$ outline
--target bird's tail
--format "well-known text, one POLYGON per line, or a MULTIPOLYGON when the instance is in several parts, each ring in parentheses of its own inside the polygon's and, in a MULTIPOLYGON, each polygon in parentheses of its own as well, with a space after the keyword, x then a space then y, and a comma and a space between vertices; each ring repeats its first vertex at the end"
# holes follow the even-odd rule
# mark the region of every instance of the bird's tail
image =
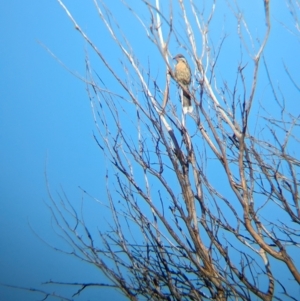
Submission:
MULTIPOLYGON (((181 95, 182 102, 183 108, 183 112, 184 114, 191 113, 193 112, 193 108, 191 102, 191 98, 190 94, 182 90, 180 91, 182 92, 181 95)), ((188 86, 184 87, 188 90, 188 86)))

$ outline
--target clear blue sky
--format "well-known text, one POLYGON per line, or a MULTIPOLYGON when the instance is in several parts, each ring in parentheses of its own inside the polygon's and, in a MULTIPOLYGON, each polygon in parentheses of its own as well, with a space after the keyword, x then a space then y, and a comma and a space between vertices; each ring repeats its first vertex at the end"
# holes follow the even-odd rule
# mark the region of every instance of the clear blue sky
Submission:
MULTIPOLYGON (((98 196, 104 195, 104 163, 100 152, 92 136, 95 129, 84 85, 60 66, 38 42, 40 41, 53 51, 65 64, 77 73, 85 75, 84 54, 85 44, 55 0, 49 1, 33 0, 29 1, 11 0, 1 2, 0 18, 0 187, 0 282, 29 287, 37 287, 39 283, 50 279, 65 281, 102 281, 97 270, 60 253, 55 252, 36 237, 28 224, 39 234, 54 245, 60 244, 52 230, 50 214, 44 202, 48 199, 44 174, 46 164, 49 181, 53 192, 60 191, 62 186, 70 199, 75 202, 80 202, 82 195, 78 187, 79 185, 93 195, 98 196)), ((72 7, 72 11, 79 19, 83 29, 90 30, 94 36, 103 34, 91 30, 96 14, 91 1, 78 1, 72 7)), ((0 300, 36 300, 37 296, 20 291, 0 287, 0 300)), ((290 64, 291 71, 299 72, 299 44, 293 45, 281 42, 282 52, 289 51, 291 56, 297 59, 297 64, 290 64)), ((108 293, 100 299, 120 300, 118 294, 114 295, 108 293)), ((271 46, 267 50, 272 56, 272 47, 276 47, 276 36, 271 36, 271 46)), ((91 290, 88 294, 82 296, 82 301, 92 297, 95 291, 91 290)), ((274 0, 274 14, 281 10, 274 0)), ((299 99, 294 107, 299 110, 299 99)), ((103 45, 105 52, 112 51, 103 45)), ((146 60, 150 57, 147 52, 146 60)), ((278 22, 274 26, 281 26, 278 22)), ((272 64, 271 69, 277 67, 272 64)))
MULTIPOLYGON (((48 200, 44 174, 46 163, 50 185, 54 193, 63 186, 70 199, 76 202, 80 202, 82 195, 77 187, 80 186, 97 196, 103 194, 103 168, 99 150, 92 137, 94 126, 87 96, 84 85, 66 71, 39 45, 38 40, 45 44, 75 71, 84 74, 84 43, 77 33, 56 1, 27 1, 14 0, 2 2, 0 12, 0 142, 0 282, 29 287, 34 287, 46 280, 77 281, 100 281, 99 272, 95 269, 54 251, 38 239, 30 228, 29 224, 45 239, 60 245, 52 231, 50 214, 43 201, 48 200)), ((38 296, 0 286, 0 300, 12 301, 19 300, 36 300, 38 296)), ((81 300, 88 300, 87 295, 81 300)), ((84 12, 78 7, 78 12, 84 12)))

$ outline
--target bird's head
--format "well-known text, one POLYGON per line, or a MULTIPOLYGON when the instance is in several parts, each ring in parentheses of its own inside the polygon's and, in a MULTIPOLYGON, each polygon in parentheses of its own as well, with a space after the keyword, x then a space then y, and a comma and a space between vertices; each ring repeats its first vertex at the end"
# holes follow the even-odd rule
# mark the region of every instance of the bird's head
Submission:
POLYGON ((178 62, 181 61, 185 61, 186 63, 186 59, 185 58, 182 54, 178 54, 174 57, 172 58, 178 62))

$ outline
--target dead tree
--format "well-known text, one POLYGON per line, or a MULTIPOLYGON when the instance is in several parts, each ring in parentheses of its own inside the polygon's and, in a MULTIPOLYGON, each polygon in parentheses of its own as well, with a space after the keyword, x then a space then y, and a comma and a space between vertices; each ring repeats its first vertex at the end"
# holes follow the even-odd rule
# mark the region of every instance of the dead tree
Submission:
MULTIPOLYGON (((127 36, 103 0, 93 0, 99 17, 120 54, 120 66, 116 67, 103 52, 99 43, 90 39, 62 1, 58 0, 76 29, 100 61, 101 70, 94 70, 87 55, 86 62, 87 75, 85 81, 97 131, 94 137, 108 164, 106 196, 96 202, 110 212, 109 231, 100 230, 96 236, 86 223, 87 218, 74 211, 72 202, 62 197, 63 206, 53 198, 50 207, 61 234, 72 248, 74 255, 97 266, 108 277, 107 285, 118 289, 130 300, 296 300, 300 281, 299 248, 300 213, 299 206, 299 79, 280 61, 290 82, 295 96, 292 100, 276 82, 276 75, 272 74, 266 51, 272 23, 269 0, 252 1, 248 6, 255 6, 257 27, 251 27, 249 17, 234 0, 222 4, 217 1, 140 1, 145 9, 143 16, 123 0, 118 3, 118 9, 129 10, 144 31, 144 37, 127 36), (178 53, 183 53, 192 69, 192 83, 189 90, 175 80, 173 56, 178 53), (193 113, 183 114, 179 93, 180 89, 191 97, 193 113), (145 43, 145 58, 139 58, 130 43, 138 37, 140 43, 145 43), (230 18, 232 28, 222 30, 223 20, 220 16, 230 18), (160 57, 154 63, 151 53, 147 52, 148 42, 160 57), (217 37, 211 32, 219 29, 217 37)), ((287 1, 296 28, 287 29, 294 32, 295 39, 299 39, 299 2, 287 1)), ((70 283, 80 287, 74 296, 90 286, 103 286, 107 284, 85 283, 70 283)))

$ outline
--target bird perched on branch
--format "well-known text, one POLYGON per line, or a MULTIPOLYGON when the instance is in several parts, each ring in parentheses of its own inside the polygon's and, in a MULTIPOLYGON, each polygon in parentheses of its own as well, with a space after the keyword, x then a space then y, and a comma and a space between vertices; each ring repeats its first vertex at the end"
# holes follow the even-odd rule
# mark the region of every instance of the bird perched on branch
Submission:
POLYGON ((191 71, 186 59, 185 58, 182 54, 177 54, 173 59, 177 61, 177 63, 175 67, 175 77, 176 81, 182 85, 183 87, 181 90, 181 99, 183 107, 183 111, 185 115, 188 111, 190 114, 193 110, 193 108, 191 102, 191 96, 189 90, 189 86, 191 82, 191 71))

